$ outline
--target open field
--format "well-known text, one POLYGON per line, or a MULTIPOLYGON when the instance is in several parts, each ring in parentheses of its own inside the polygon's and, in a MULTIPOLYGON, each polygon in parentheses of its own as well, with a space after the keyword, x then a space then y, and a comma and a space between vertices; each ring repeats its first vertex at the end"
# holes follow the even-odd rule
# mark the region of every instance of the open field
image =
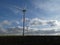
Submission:
POLYGON ((56 43, 60 43, 57 41, 60 41, 60 37, 56 36, 0 36, 0 44, 8 44, 9 42, 10 45, 14 44, 12 45, 24 44, 49 44, 56 43))

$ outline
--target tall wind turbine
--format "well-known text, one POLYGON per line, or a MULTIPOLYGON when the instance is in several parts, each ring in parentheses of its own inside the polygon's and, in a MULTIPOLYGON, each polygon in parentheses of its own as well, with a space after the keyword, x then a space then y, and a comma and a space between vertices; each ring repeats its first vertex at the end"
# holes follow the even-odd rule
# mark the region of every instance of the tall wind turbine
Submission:
POLYGON ((25 18, 26 8, 22 8, 24 9, 16 7, 18 9, 22 11, 23 13, 23 36, 24 36, 25 24, 25 18))

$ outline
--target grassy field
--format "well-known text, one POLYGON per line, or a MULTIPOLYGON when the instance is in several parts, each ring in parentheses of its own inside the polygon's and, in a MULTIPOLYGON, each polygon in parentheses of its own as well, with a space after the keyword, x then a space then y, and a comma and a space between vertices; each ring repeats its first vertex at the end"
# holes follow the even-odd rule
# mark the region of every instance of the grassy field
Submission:
POLYGON ((12 45, 24 44, 34 44, 32 45, 37 44, 42 44, 47 43, 45 44, 51 43, 49 44, 56 43, 60 43, 60 42, 56 42, 59 41, 60 41, 60 37, 56 36, 0 36, 0 44, 8 44, 9 42, 10 45, 14 44, 12 45))

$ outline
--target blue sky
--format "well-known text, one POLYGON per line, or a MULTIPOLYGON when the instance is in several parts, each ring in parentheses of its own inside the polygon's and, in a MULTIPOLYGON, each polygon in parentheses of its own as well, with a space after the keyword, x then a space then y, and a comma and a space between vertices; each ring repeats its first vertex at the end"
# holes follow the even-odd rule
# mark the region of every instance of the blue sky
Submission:
POLYGON ((0 22, 1 22, 5 20, 13 21, 14 20, 21 20, 22 19, 22 15, 23 15, 21 11, 21 10, 16 9, 16 7, 22 8, 26 7, 27 8, 26 17, 27 18, 32 18, 39 17, 40 18, 38 15, 39 12, 40 14, 42 10, 40 11, 39 9, 35 9, 35 7, 33 3, 35 3, 31 0, 0 0, 0 22))
MULTIPOLYGON (((14 7, 15 6, 22 8, 25 7, 26 4, 27 12, 26 17, 30 18, 39 17, 39 18, 42 17, 46 17, 43 15, 46 15, 45 11, 44 11, 41 9, 36 9, 34 4, 34 0, 33 1, 31 0, 0 0, 0 4, 1 2, 0 7, 0 14, 1 20, 7 19, 9 20, 13 19, 12 20, 21 18, 22 15, 21 10, 20 12, 14 12, 18 10, 19 11, 19 10, 14 7), (12 8, 12 9, 11 10, 11 8, 12 8), (3 18, 4 19, 2 19, 2 18, 3 18)), ((45 0, 43 0, 43 1, 44 1, 45 0)))
POLYGON ((26 10, 26 14, 25 18, 26 16, 26 21, 30 21, 28 22, 30 23, 26 22, 26 25, 29 25, 30 28, 34 28, 38 30, 39 29, 45 30, 52 29, 50 30, 55 29, 56 32, 56 29, 60 29, 59 26, 60 28, 60 0, 0 0, 0 27, 5 28, 11 27, 15 27, 19 26, 17 27, 22 26, 22 18, 23 14, 21 10, 19 10, 20 8, 23 9, 25 7, 27 11, 26 10))

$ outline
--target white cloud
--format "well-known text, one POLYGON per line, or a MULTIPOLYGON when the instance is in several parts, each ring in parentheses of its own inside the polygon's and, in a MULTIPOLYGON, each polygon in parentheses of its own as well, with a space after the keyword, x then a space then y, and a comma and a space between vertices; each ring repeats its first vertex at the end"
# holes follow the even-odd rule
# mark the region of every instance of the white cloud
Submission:
POLYGON ((8 20, 4 20, 3 23, 4 24, 10 24, 8 20))
POLYGON ((13 23, 19 24, 19 21, 15 20, 12 21, 4 20, 1 22, 0 21, 0 26, 3 30, 5 26, 9 26, 7 28, 10 26, 11 28, 13 23))
POLYGON ((20 22, 18 21, 15 22, 18 24, 20 24, 20 22))
POLYGON ((48 24, 51 26, 60 26, 60 21, 54 20, 51 20, 47 21, 47 25, 48 24))
MULTIPOLYGON (((30 19, 27 18, 25 19, 31 21, 28 23, 31 24, 30 26, 29 24, 28 30, 28 32, 33 32, 33 34, 36 30, 38 33, 39 30, 43 32, 46 31, 44 32, 49 31, 47 32, 52 31, 57 31, 55 32, 59 31, 60 27, 60 21, 56 20, 45 20, 38 18, 36 18, 30 19), (33 28, 32 25, 34 25, 35 26, 39 26, 37 25, 43 26, 41 25, 46 26, 47 24, 48 27, 46 28, 42 27, 44 28, 33 28), (48 26, 51 26, 52 24, 52 27, 50 27, 48 26)), ((22 30, 23 27, 19 25, 20 26, 17 26, 18 29, 17 30, 16 28, 17 27, 12 27, 12 31, 11 29, 12 33, 16 33, 19 32, 17 33, 21 32, 20 29, 21 28, 22 30), (15 28, 16 29, 16 30, 15 32, 15 28)), ((13 21, 11 22, 7 20, 5 20, 1 23, 5 25, 10 25, 11 23, 16 22, 16 21, 13 21)), ((7 31, 6 31, 3 27, 1 30, 6 33, 6 32, 11 33, 7 31)), ((18 25, 19 23, 19 21, 17 21, 17 23, 18 25)), ((24 28, 26 29, 25 32, 27 29, 27 27, 24 28)), ((7 28, 7 30, 8 30, 8 29, 7 28)), ((26 33, 27 33, 27 32, 26 31, 26 33)))
POLYGON ((30 21, 30 25, 46 25, 46 20, 42 20, 38 18, 34 18, 30 21))
POLYGON ((10 26, 11 24, 11 22, 7 20, 3 20, 5 21, 0 22, 0 31, 3 33, 7 33, 7 31, 4 27, 4 25, 10 26))
POLYGON ((32 18, 34 19, 30 20, 30 24, 33 25, 49 25, 56 26, 60 26, 60 21, 54 20, 44 20, 37 18, 32 18))
POLYGON ((16 26, 19 28, 24 28, 21 26, 16 26))
POLYGON ((32 26, 36 28, 38 30, 53 30, 57 31, 59 28, 60 30, 59 26, 60 28, 60 21, 56 20, 43 20, 38 18, 34 18, 30 20, 30 25, 28 26, 32 27, 32 26), (38 27, 45 26, 42 28, 38 28, 34 26, 40 26, 38 27), (46 26, 47 26, 47 27, 46 28, 46 26))
POLYGON ((39 8, 45 10, 45 11, 56 12, 58 11, 59 13, 60 9, 60 1, 58 0, 47 0, 43 1, 45 0, 40 1, 38 0, 39 1, 34 1, 34 4, 36 8, 39 8))
POLYGON ((7 20, 5 20, 1 22, 1 25, 11 25, 11 22, 7 20))

